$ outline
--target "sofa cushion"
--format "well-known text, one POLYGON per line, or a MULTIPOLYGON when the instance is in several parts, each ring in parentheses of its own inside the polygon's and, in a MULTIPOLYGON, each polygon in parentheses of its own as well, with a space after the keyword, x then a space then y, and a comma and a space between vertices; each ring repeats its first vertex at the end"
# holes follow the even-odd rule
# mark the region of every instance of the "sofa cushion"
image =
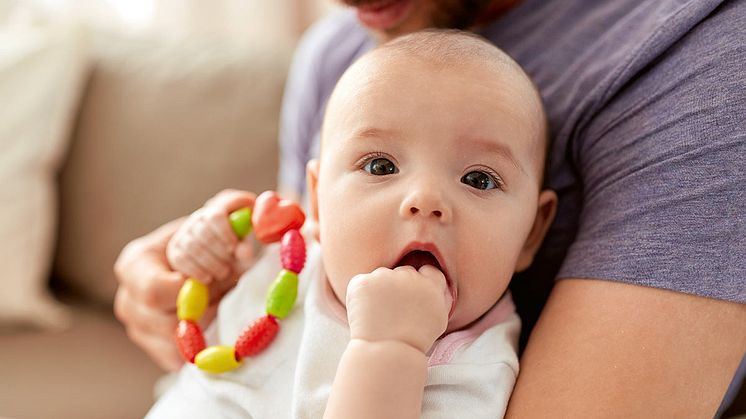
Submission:
POLYGON ((38 25, 0 26, 0 96, 2 103, 0 114, 0 223, 0 264, 3 270, 0 276, 0 326, 28 325, 60 328, 67 325, 65 311, 48 294, 47 287, 56 230, 56 175, 66 147, 69 129, 75 113, 85 71, 85 50, 82 32, 70 26, 38 25))
POLYGON ((67 301, 72 309, 73 326, 60 333, 46 332, 42 333, 29 331, 0 336, 3 351, 0 360, 0 417, 19 418, 53 418, 57 419, 80 418, 142 418, 153 403, 153 385, 163 372, 137 347, 128 339, 121 324, 117 322, 110 310, 92 306, 81 301, 67 301))
POLYGON ((257 191, 273 188, 276 182, 278 115, 290 50, 250 50, 207 43, 173 44, 152 39, 123 40, 103 37, 95 49, 94 67, 83 100, 67 161, 62 170, 59 238, 55 261, 55 277, 75 289, 104 302, 111 302, 116 286, 112 267, 118 253, 129 241, 150 231, 167 221, 192 212, 223 188, 235 188, 257 191))

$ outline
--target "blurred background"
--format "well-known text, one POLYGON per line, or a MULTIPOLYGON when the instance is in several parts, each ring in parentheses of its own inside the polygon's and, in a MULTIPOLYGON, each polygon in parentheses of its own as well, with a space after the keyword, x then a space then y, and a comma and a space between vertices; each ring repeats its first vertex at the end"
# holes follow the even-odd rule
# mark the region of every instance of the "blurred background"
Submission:
POLYGON ((277 167, 277 137, 279 108, 289 62, 298 38, 309 25, 337 7, 329 0, 0 0, 0 268, 0 418, 141 418, 153 402, 154 385, 162 373, 129 339, 111 312, 116 283, 111 267, 125 243, 172 219, 190 213, 220 189, 229 187, 260 191, 275 187, 277 167))
MULTIPOLYGON (((0 269, 0 418, 141 418, 154 401, 155 384, 164 373, 130 341, 111 311, 116 284, 112 265, 125 244, 170 220, 190 213, 218 191, 228 187, 258 191, 276 187, 278 119, 284 83, 293 51, 306 27, 338 7, 330 0, 0 0, 0 269)), ((746 412, 746 398, 740 397, 731 411, 746 412)))

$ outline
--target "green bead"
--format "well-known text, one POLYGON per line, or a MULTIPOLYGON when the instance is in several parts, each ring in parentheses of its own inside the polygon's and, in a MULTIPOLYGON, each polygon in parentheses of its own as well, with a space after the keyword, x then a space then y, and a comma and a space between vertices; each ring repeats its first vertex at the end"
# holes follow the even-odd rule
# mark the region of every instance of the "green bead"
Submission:
POLYGON ((281 319, 286 317, 291 310, 297 297, 298 285, 298 278, 296 273, 282 269, 269 289, 266 301, 266 310, 268 314, 281 319))
POLYGON ((243 239, 247 235, 248 235, 252 228, 252 223, 251 219, 252 213, 250 208, 243 208, 233 212, 229 215, 229 219, 232 229, 239 239, 243 239))

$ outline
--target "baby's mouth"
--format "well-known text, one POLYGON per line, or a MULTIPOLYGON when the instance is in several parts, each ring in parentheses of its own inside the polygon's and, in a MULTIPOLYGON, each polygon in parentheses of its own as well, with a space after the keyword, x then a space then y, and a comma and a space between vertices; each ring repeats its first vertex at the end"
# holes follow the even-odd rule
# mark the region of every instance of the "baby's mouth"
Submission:
POLYGON ((444 275, 449 292, 452 298, 451 307, 449 313, 449 321, 456 307, 457 290, 447 272, 443 267, 437 257, 431 252, 423 250, 412 250, 404 255, 394 266, 393 268, 403 266, 411 266, 418 270, 423 266, 430 265, 441 271, 444 275))
POLYGON ((418 270, 425 265, 429 265, 433 266, 442 271, 442 268, 438 260, 431 252, 420 250, 415 250, 409 252, 403 256, 399 262, 394 267, 405 266, 411 266, 418 270))

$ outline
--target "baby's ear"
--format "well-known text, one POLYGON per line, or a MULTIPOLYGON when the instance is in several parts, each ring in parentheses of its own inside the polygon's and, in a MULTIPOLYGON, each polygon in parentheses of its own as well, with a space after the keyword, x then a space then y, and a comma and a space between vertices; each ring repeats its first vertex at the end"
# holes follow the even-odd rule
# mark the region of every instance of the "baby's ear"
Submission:
POLYGON ((547 189, 540 192, 538 200, 537 210, 533 226, 526 240, 519 256, 515 270, 517 273, 526 269, 532 264, 535 255, 539 248, 555 216, 558 198, 555 192, 547 189))
POLYGON ((311 231, 312 236, 320 243, 319 219, 318 206, 318 190, 319 168, 319 159, 313 159, 307 163, 306 170, 306 176, 309 205, 308 204, 309 215, 312 222, 311 231))

